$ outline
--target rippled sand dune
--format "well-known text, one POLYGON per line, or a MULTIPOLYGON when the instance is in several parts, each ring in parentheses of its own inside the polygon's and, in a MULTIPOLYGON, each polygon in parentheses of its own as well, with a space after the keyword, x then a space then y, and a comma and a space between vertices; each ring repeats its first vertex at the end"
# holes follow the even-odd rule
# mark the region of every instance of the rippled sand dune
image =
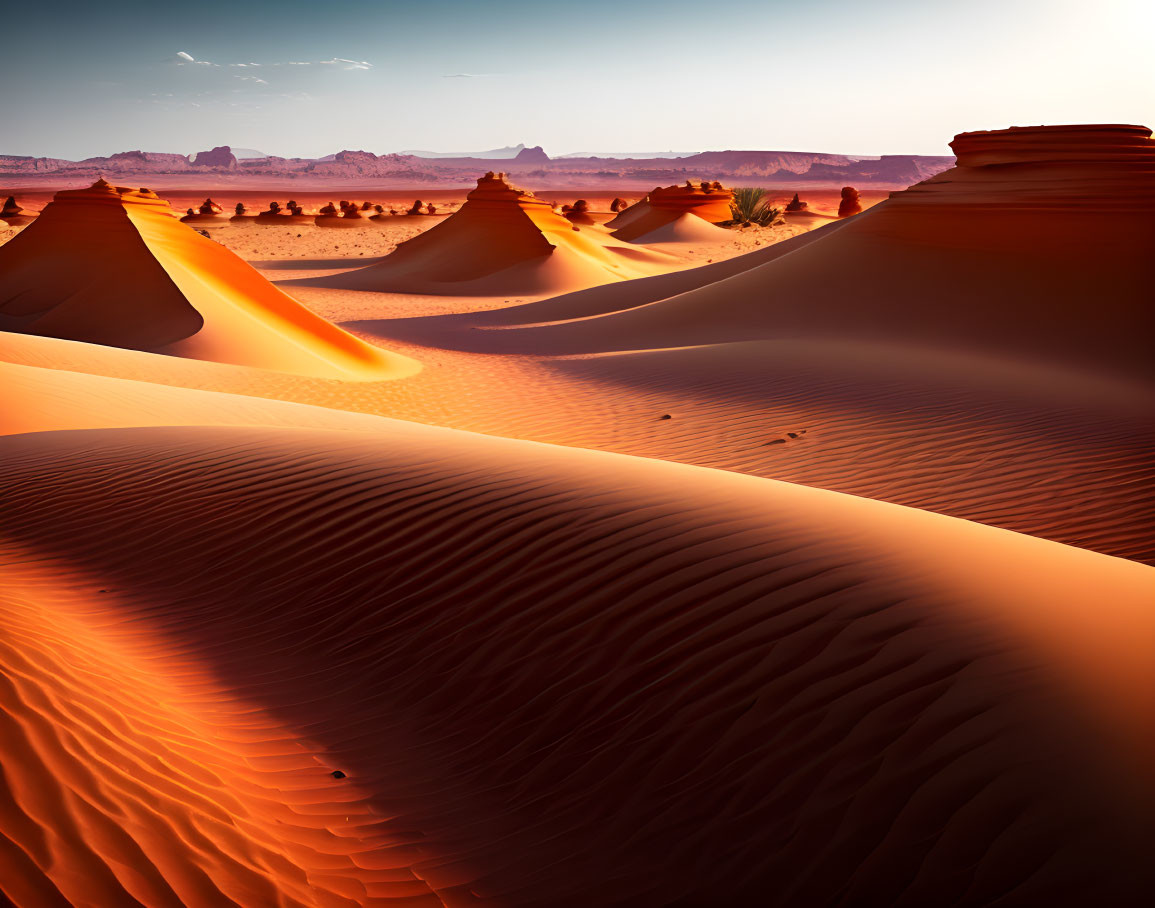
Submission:
POLYGON ((478 898, 506 904, 825 903, 839 896, 919 905, 947 894, 961 904, 1058 900, 1069 887, 1094 885, 1120 901, 1147 872, 1138 848, 1149 839, 1152 596, 1152 568, 934 515, 754 478, 393 423, 377 434, 250 428, 64 431, 4 439, 5 543, 14 571, 4 585, 19 618, 11 720, 40 745, 22 752, 17 771, 52 778, 55 796, 19 796, 4 814, 5 835, 32 856, 24 885, 70 887, 56 866, 89 867, 83 878, 139 898, 160 875, 186 901, 277 889, 298 899, 304 884, 359 900, 437 892, 451 905, 478 898), (116 835, 99 833, 109 812, 130 815, 116 835), (189 838, 172 872, 172 836, 189 838))
POLYGON ((548 206, 502 196, 498 221, 531 225, 504 260, 482 249, 439 263, 437 247, 468 251, 485 216, 446 219, 367 268, 336 274, 335 258, 279 290, 245 262, 161 212, 164 201, 111 187, 74 204, 120 220, 144 250, 128 296, 88 276, 110 274, 96 244, 73 248, 74 270, 36 283, 61 253, 67 197, 0 249, 0 272, 29 283, 4 298, 0 359, 0 900, 23 906, 830 906, 1147 905, 1155 875, 1155 476, 1146 289, 1155 157, 1148 129, 1100 125, 959 135, 957 167, 855 215, 722 261, 698 225, 680 222, 629 257, 604 244, 574 272, 541 245, 548 206), (166 347, 153 334, 177 326, 185 305, 204 325, 166 347), (504 279, 549 273, 523 297, 495 295, 504 279), (601 255, 652 277, 607 278, 601 255))

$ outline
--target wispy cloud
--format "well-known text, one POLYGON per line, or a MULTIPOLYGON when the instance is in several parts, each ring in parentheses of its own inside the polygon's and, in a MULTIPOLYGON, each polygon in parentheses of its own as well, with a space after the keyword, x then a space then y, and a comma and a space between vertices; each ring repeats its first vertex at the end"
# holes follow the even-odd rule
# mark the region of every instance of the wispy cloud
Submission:
POLYGON ((356 70, 368 70, 372 68, 373 64, 367 61, 359 61, 343 58, 332 58, 327 60, 313 61, 281 61, 269 63, 248 62, 244 63, 239 62, 223 64, 197 59, 192 55, 184 51, 177 51, 176 56, 176 63, 181 66, 189 64, 217 68, 272 68, 288 66, 330 66, 349 71, 356 70))
POLYGON ((444 74, 442 78, 452 78, 456 79, 463 78, 486 78, 498 75, 494 73, 454 73, 452 74, 444 74))

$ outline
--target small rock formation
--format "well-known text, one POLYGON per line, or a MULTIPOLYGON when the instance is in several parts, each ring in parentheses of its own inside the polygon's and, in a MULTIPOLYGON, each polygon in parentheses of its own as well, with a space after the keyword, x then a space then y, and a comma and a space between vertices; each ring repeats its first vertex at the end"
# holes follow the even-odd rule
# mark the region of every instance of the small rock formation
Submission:
POLYGON ((617 213, 629 206, 625 199, 618 197, 613 199, 610 208, 611 212, 617 213))
POLYGON ((426 206, 426 210, 427 214, 431 215, 435 215, 437 213, 437 209, 433 203, 428 203, 426 206))
POLYGON ((374 208, 373 204, 368 201, 364 201, 360 207, 362 211, 374 210, 372 209, 374 208))
POLYGON ((798 212, 806 210, 808 206, 808 203, 800 201, 798 193, 796 193, 790 202, 786 205, 785 210, 787 212, 798 212))
POLYGON ((423 208, 424 206, 421 200, 416 200, 407 212, 408 215, 419 215, 423 213, 423 208))
POLYGON ((567 218, 571 223, 588 225, 596 223, 589 213, 589 204, 587 200, 583 199, 577 199, 572 206, 567 205, 563 207, 563 216, 567 218))
POLYGON ((332 202, 329 202, 319 210, 319 216, 324 217, 335 217, 339 215, 339 212, 332 202))
POLYGON ((202 215, 206 215, 210 216, 220 214, 223 210, 221 206, 213 201, 211 198, 206 198, 199 207, 199 213, 202 215))
POLYGON ((841 199, 838 210, 838 217, 846 217, 860 213, 863 210, 859 200, 859 193, 857 189, 848 186, 841 189, 841 199))
POLYGON ((0 220, 10 226, 14 227, 23 226, 29 223, 35 218, 34 214, 26 213, 24 209, 17 204, 14 196, 8 196, 4 203, 3 209, 0 209, 0 220))
POLYGON ((235 215, 239 217, 244 215, 246 211, 246 208, 242 202, 238 202, 235 207, 235 215))

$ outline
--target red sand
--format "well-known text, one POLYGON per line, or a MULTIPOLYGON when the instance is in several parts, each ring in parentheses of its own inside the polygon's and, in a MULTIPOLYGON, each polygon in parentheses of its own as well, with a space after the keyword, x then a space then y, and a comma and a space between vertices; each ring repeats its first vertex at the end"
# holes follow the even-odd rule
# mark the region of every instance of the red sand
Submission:
MULTIPOLYGON (((1155 662, 1155 527, 1154 380, 1142 351, 1155 158, 1146 129, 1085 127, 959 136, 959 167, 865 212, 802 235, 750 232, 782 241, 737 257, 543 300, 290 286, 317 320, 382 344, 384 360, 421 366, 351 382, 302 367, 285 371, 30 334, 0 333, 0 497, 0 692, 0 893, 22 905, 898 905, 1145 905, 1155 883, 1155 662)), ((201 241, 214 248, 191 269, 206 281, 227 251, 166 218, 137 231, 145 263, 188 262, 201 241)), ((345 258, 259 263, 265 274, 328 274, 357 264, 362 231, 338 231, 345 258)), ((543 207, 519 198, 499 217, 503 230, 525 218, 529 248, 553 229, 543 207)), ((422 268, 472 267, 457 256, 488 236, 462 215, 463 233, 422 268)), ((142 332, 173 321, 103 309, 105 327, 142 332)), ((282 231, 242 227, 235 236, 284 250, 282 231)), ((230 301, 229 282, 200 298, 206 321, 230 301)), ((453 217, 417 237, 433 252, 453 217)), ((716 254, 673 233, 680 254, 716 254)), ((262 354, 268 341, 244 334, 246 356, 262 354)))

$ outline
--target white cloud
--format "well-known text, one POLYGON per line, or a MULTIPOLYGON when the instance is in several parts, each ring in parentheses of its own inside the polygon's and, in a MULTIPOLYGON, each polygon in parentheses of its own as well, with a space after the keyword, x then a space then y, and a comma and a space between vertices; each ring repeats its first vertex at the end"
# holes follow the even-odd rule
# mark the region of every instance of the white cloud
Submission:
MULTIPOLYGON (((236 68, 298 66, 312 66, 316 65, 335 66, 346 71, 371 69, 374 65, 367 61, 359 61, 335 57, 327 60, 315 61, 290 61, 266 63, 249 62, 245 63, 240 62, 224 64, 225 67, 236 68)), ((197 59, 186 52, 180 51, 176 53, 177 65, 193 64, 220 68, 222 64, 197 59)))

